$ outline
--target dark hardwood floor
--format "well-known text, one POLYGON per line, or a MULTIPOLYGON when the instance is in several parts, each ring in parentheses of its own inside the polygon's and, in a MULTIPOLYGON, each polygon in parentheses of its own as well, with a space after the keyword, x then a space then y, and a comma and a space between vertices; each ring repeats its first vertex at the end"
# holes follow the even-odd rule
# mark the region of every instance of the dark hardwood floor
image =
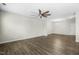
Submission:
POLYGON ((76 44, 75 41, 75 36, 60 35, 54 34, 50 34, 52 35, 49 35, 46 37, 43 36, 35 38, 28 39, 12 42, 8 43, 0 44, 0 54, 3 55, 78 55, 79 53, 79 43, 76 44))

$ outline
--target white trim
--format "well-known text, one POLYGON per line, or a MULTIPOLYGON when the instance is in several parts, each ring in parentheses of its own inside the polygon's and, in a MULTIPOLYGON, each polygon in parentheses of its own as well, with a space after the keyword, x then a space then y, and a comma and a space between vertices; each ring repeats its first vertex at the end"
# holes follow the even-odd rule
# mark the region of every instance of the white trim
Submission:
POLYGON ((34 35, 36 36, 32 36, 27 38, 18 39, 12 40, 1 42, 0 43, 1 44, 11 42, 22 40, 29 39, 42 36, 46 36, 44 35, 34 35))

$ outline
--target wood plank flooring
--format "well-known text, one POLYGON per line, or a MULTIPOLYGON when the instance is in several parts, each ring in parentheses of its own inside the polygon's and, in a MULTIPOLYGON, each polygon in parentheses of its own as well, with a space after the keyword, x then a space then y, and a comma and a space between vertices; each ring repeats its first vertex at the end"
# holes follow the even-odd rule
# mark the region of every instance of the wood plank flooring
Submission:
POLYGON ((46 37, 43 36, 29 39, 22 40, 8 43, 0 44, 0 54, 3 55, 79 55, 79 43, 76 44, 75 41, 75 36, 60 35, 54 34, 50 34, 52 35, 49 35, 46 37))

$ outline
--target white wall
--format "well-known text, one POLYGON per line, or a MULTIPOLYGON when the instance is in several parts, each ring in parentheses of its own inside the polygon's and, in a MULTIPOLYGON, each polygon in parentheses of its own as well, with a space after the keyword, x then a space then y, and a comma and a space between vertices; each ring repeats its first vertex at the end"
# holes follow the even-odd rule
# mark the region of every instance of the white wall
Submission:
POLYGON ((0 40, 1 38, 1 11, 0 13, 0 40))
POLYGON ((17 40, 30 38, 44 35, 44 34, 43 31, 44 33, 43 27, 44 29, 44 25, 43 24, 45 23, 41 23, 43 22, 39 19, 30 18, 22 16, 15 14, 11 13, 3 12, 2 15, 1 28, 0 29, 2 29, 2 39, 0 39, 0 43, 8 42, 9 41, 13 41, 17 40))
MULTIPOLYGON (((0 41, 1 39, 1 18, 0 20, 0 41)), ((1 16, 1 15, 0 14, 0 16, 1 16)))
POLYGON ((76 15, 76 42, 79 42, 79 12, 77 12, 76 15))
POLYGON ((48 25, 48 34, 52 33, 59 34, 71 35, 75 35, 75 19, 71 18, 67 19, 65 18, 61 19, 62 18, 58 19, 57 18, 57 22, 56 20, 54 21, 49 21, 47 27, 48 25), (59 20, 59 21, 58 22, 58 20, 59 20), (60 20, 61 20, 61 21, 60 22, 60 20))

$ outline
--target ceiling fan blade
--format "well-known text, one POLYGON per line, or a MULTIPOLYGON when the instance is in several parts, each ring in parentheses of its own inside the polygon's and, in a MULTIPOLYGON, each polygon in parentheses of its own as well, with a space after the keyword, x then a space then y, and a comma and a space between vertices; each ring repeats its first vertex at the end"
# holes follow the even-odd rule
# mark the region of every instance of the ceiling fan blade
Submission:
POLYGON ((47 14, 49 16, 52 14, 47 14))
POLYGON ((43 12, 43 14, 49 13, 49 11, 45 11, 47 12, 43 12))
POLYGON ((47 14, 42 14, 43 17, 47 17, 47 14))
POLYGON ((50 14, 42 14, 43 17, 46 17, 52 15, 50 14))

